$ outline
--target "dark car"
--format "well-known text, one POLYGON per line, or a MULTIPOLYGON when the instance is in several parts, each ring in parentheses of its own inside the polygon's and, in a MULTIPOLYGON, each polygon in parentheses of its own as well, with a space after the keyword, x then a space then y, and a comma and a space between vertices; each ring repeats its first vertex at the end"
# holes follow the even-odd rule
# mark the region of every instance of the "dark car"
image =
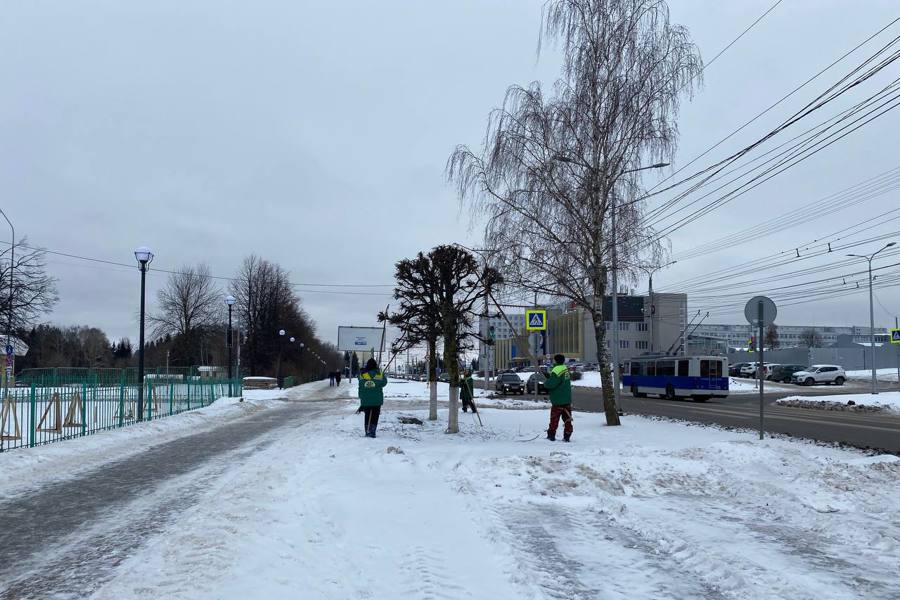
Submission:
POLYGON ((741 373, 741 368, 746 366, 750 366, 752 364, 748 362, 738 362, 740 363, 735 363, 729 366, 728 371, 728 375, 732 377, 738 377, 742 376, 741 373))
POLYGON ((766 378, 769 380, 779 382, 790 383, 792 375, 797 372, 805 370, 807 366, 798 364, 782 364, 773 368, 766 378))
POLYGON ((524 394, 524 388, 523 383, 520 377, 514 373, 503 373, 496 379, 495 389, 502 394, 524 394))
POLYGON ((443 371, 438 377, 438 381, 441 382, 449 383, 450 381, 450 375, 449 371, 443 371))
POLYGON ((532 394, 534 393, 535 379, 537 376, 537 389, 539 394, 546 394, 548 393, 543 383, 546 381, 546 376, 542 373, 537 373, 539 374, 532 373, 527 381, 526 386, 527 393, 532 394))

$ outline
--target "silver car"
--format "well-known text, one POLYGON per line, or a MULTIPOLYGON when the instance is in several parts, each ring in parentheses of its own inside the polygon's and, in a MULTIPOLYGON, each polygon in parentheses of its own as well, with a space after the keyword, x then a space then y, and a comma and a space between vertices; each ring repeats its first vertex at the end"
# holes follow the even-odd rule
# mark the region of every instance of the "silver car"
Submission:
POLYGON ((792 374, 791 379, 792 383, 804 385, 826 384, 843 385, 846 380, 846 374, 843 368, 837 365, 813 365, 804 370, 796 372, 792 374))

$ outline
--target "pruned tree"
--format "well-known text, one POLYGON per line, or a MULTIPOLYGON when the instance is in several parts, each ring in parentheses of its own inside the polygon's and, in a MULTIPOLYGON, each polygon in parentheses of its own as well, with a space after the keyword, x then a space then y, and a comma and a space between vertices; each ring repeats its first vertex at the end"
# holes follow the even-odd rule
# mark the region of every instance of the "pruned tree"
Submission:
POLYGON ((397 284, 394 295, 400 303, 399 309, 391 315, 382 315, 403 332, 407 344, 416 345, 424 342, 428 348, 428 367, 431 390, 430 419, 437 419, 436 385, 437 343, 443 342, 443 360, 450 373, 450 387, 448 433, 458 433, 459 369, 459 356, 471 339, 479 335, 473 331, 476 304, 484 295, 486 286, 499 285, 501 278, 495 269, 481 270, 474 256, 458 246, 443 245, 432 249, 427 255, 420 252, 414 259, 405 259, 397 263, 395 273, 397 284))
POLYGON ((799 340, 802 345, 808 348, 814 348, 821 347, 822 343, 822 336, 813 328, 807 328, 800 333, 799 340))
POLYGON ((26 237, 16 243, 14 252, 12 245, 0 251, 0 330, 5 331, 11 323, 11 333, 31 329, 41 316, 50 313, 59 300, 56 284, 58 280, 46 273, 46 253, 43 249, 30 247, 26 237), (12 261, 13 252, 16 258, 12 261))
POLYGON ((643 193, 639 172, 654 162, 669 160, 676 150, 677 136, 676 118, 682 92, 691 90, 703 67, 687 30, 669 22, 668 8, 664 0, 550 0, 544 11, 543 34, 560 45, 563 57, 562 75, 547 98, 538 83, 509 88, 502 106, 491 113, 481 154, 460 145, 448 159, 447 176, 456 183, 461 199, 470 203, 485 220, 485 243, 491 247, 509 286, 568 300, 591 314, 602 379, 606 424, 619 425, 606 349, 603 298, 608 291, 611 268, 616 264, 624 280, 636 277, 631 266, 650 260, 658 262, 665 249, 645 222, 639 199, 643 193), (613 227, 613 201, 618 205, 613 227))
POLYGON ((778 329, 776 324, 772 323, 766 328, 765 333, 765 346, 771 349, 776 349, 780 347, 780 341, 779 336, 778 329))
POLYGON ((209 335, 210 330, 221 324, 224 306, 222 292, 211 276, 208 266, 203 263, 196 266, 186 265, 170 274, 166 284, 157 294, 157 309, 147 317, 156 339, 172 334, 174 341, 172 363, 186 365, 206 363, 202 350, 204 338, 209 335))

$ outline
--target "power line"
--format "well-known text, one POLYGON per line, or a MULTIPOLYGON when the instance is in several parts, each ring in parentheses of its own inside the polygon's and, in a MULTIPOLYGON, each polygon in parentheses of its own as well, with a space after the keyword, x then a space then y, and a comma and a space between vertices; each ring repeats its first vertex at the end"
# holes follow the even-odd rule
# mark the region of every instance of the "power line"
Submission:
MULTIPOLYGON (((49 254, 103 265, 121 267, 132 269, 137 267, 132 264, 85 256, 77 254, 17 243, 17 247, 49 254)), ((292 287, 304 287, 371 288, 393 288, 394 284, 364 284, 289 282, 292 287)), ((337 291, 301 289, 300 292, 311 292, 360 295, 390 295, 382 293, 374 294, 370 292, 341 292, 337 291)), ((177 275, 185 275, 185 272, 154 267, 153 270, 161 273, 177 275)), ((233 282, 238 280, 233 277, 210 275, 203 275, 210 279, 233 282)), ((10 242, 0 240, 0 244, 11 246, 10 242)))

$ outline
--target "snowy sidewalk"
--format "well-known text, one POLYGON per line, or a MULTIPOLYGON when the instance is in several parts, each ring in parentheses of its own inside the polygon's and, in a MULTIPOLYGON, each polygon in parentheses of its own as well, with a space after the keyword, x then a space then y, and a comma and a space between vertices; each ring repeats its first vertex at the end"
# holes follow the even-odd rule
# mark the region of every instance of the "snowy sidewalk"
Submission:
POLYGON ((281 430, 296 431, 315 416, 334 409, 334 399, 325 405, 304 398, 312 394, 326 398, 337 394, 323 391, 320 384, 279 392, 255 393, 260 398, 242 403, 223 399, 207 409, 48 446, 14 451, 0 456, 0 465, 15 468, 4 469, 6 499, 0 502, 0 599, 13 599, 85 596, 112 576, 118 563, 140 547, 160 529, 190 508, 225 474, 281 437, 281 430))
MULTIPOLYGON (((547 410, 483 409, 484 429, 468 415, 461 415, 462 434, 445 435, 446 409, 438 422, 404 426, 396 420, 400 413, 424 419, 427 413, 410 393, 408 410, 385 410, 377 440, 364 439, 355 401, 276 441, 223 474, 200 498, 123 562, 95 598, 308 598, 313 599, 570 598, 895 598, 900 584, 900 527, 894 502, 900 489, 900 459, 783 440, 758 441, 750 434, 631 417, 619 428, 604 428, 601 415, 577 414, 573 444, 535 439, 546 426, 547 410)), ((402 407, 404 399, 394 398, 389 404, 402 407)))

